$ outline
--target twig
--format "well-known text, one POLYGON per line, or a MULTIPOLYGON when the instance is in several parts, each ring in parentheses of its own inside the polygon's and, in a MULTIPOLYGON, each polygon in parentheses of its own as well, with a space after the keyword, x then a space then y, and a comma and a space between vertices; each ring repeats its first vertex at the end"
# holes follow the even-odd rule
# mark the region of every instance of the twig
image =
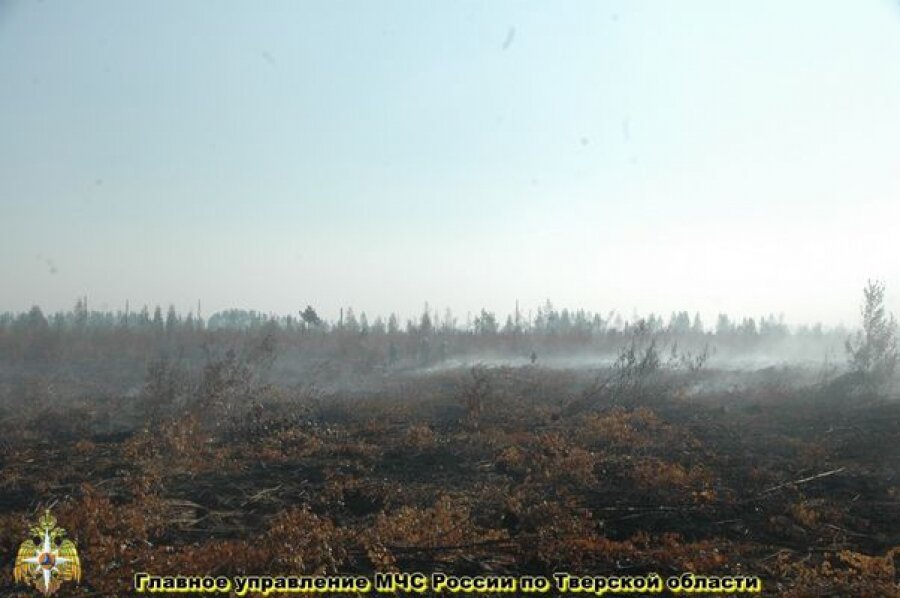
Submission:
POLYGON ((804 484, 819 479, 831 476, 842 472, 847 468, 843 467, 811 476, 793 481, 786 482, 770 488, 762 492, 757 496, 763 496, 785 487, 795 485, 793 486, 804 484))
POLYGON ((243 507, 251 503, 256 502, 260 500, 268 494, 278 491, 282 488, 283 484, 279 484, 273 487, 261 490, 246 500, 240 505, 243 507))
POLYGON ((824 524, 828 527, 838 531, 846 535, 851 536, 869 539, 878 539, 874 536, 851 531, 832 524, 824 524))
POLYGON ((588 408, 601 397, 612 381, 612 377, 608 377, 602 380, 599 378, 594 382, 590 388, 583 392, 581 396, 570 401, 561 411, 561 415, 566 416, 572 416, 588 408))

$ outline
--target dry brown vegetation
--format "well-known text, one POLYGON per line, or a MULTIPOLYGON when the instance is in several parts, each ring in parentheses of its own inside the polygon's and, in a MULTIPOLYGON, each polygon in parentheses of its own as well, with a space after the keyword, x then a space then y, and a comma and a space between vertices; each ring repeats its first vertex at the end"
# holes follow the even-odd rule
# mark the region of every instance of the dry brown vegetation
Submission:
MULTIPOLYGON (((279 574, 438 570, 460 573, 549 574, 557 570, 603 574, 673 573, 748 574, 763 576, 768 595, 897 595, 896 557, 900 557, 900 496, 897 482, 900 403, 838 400, 828 388, 686 396, 672 380, 624 407, 621 394, 599 389, 580 373, 529 367, 464 370, 391 378, 372 391, 329 395, 252 383, 238 364, 226 361, 208 370, 195 398, 179 406, 155 404, 168 400, 159 370, 152 370, 141 402, 144 424, 118 436, 90 432, 109 405, 86 398, 39 418, 22 411, 6 416, 0 479, 0 552, 11 556, 36 511, 50 504, 83 553, 85 579, 80 588, 64 588, 66 595, 128 595, 135 571, 163 574, 279 574)), ((0 588, 13 593, 10 566, 0 571, 0 588)))

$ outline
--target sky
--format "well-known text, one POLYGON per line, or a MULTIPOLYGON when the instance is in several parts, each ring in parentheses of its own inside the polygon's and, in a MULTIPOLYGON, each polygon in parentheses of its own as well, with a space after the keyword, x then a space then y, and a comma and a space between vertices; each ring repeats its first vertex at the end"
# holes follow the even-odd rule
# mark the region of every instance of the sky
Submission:
POLYGON ((185 312, 201 302, 204 316, 229 307, 291 315, 310 303, 329 318, 348 305, 367 314, 414 316, 427 304, 441 312, 448 306, 462 319, 484 307, 505 315, 519 302, 524 311, 543 303, 628 315, 689 310, 711 321, 719 311, 738 317, 782 313, 789 323, 855 324, 866 279, 884 280, 891 309, 900 316, 900 9, 897 0, 807 1, 411 1, 31 1, 0 0, 0 310, 69 309, 81 295, 95 308, 172 304, 185 312))

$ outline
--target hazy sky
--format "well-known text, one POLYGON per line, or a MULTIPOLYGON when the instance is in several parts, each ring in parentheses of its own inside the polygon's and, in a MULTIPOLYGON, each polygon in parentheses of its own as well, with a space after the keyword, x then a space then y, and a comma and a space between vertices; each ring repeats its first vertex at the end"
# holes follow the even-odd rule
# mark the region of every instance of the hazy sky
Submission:
POLYGON ((310 303, 332 317, 341 305, 374 313, 418 313, 425 302, 461 316, 482 306, 507 314, 517 298, 526 310, 549 296, 557 305, 619 312, 726 311, 736 316, 783 312, 789 321, 856 322, 861 289, 868 276, 885 279, 894 312, 900 312, 900 5, 896 0, 575 2, 326 1, 316 2, 57 1, 0 2, 0 309, 69 308, 81 294, 95 307, 171 303, 186 311, 202 299, 205 314, 232 306, 289 314, 310 303))

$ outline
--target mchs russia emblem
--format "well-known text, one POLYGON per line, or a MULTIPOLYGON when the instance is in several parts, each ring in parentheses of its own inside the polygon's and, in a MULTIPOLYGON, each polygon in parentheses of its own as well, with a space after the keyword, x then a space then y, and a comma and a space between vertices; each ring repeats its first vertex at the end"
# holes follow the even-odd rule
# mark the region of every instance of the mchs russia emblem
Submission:
POLYGON ((30 528, 31 537, 20 545, 15 563, 14 574, 15 581, 29 584, 46 596, 54 594, 65 581, 79 582, 81 577, 81 567, 75 544, 69 539, 65 538, 66 533, 64 529, 56 525, 57 519, 47 510, 36 525, 30 528))

